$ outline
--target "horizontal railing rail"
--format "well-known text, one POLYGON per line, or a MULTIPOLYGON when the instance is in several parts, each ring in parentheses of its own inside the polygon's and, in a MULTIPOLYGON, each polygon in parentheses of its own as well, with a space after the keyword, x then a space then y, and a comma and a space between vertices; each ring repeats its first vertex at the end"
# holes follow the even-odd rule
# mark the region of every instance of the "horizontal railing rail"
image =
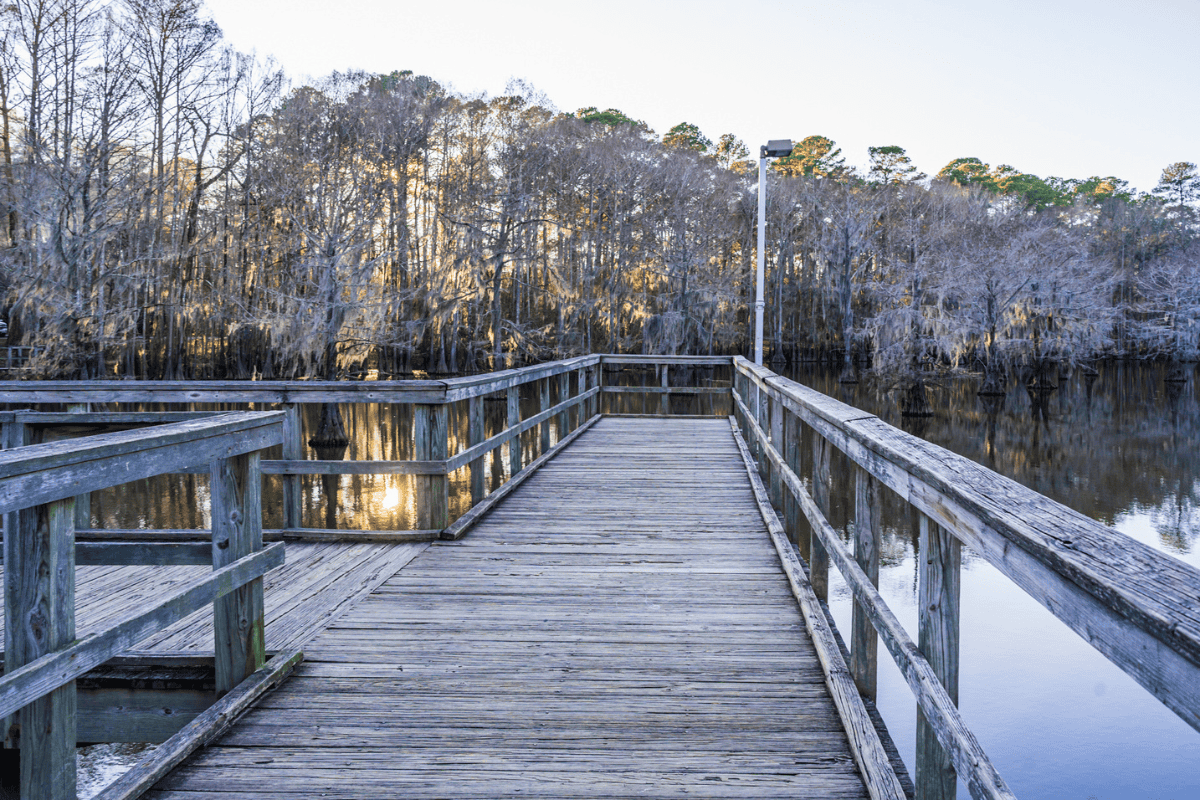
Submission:
POLYGON ((211 604, 214 616, 214 664, 217 695, 224 695, 264 666, 265 658, 262 575, 284 562, 283 544, 263 546, 259 463, 262 451, 283 441, 284 413, 246 411, 180 421, 154 427, 41 444, 28 444, 29 428, 12 413, 2 417, 5 449, 0 455, 0 513, 4 513, 5 673, 0 680, 0 706, 6 746, 19 748, 21 797, 75 798, 76 679, 139 642, 211 604), (205 560, 201 545, 172 542, 116 543, 75 541, 75 502, 78 495, 189 467, 198 463, 209 465, 212 527, 205 560), (80 640, 75 634, 75 568, 77 564, 182 564, 212 564, 213 571, 195 578, 148 605, 129 610, 115 622, 80 640))
MULTIPOLYGON (((550 452, 555 431, 559 442, 597 418, 607 396, 643 394, 642 410, 667 413, 670 395, 723 396, 731 392, 730 386, 695 386, 669 379, 672 369, 732 367, 730 356, 590 355, 521 368, 443 380, 337 382, 320 381, 217 381, 195 382, 151 381, 0 381, 0 402, 14 404, 59 403, 81 409, 67 412, 0 411, 0 421, 33 429, 61 426, 76 430, 91 425, 148 425, 208 418, 220 412, 85 411, 89 403, 162 403, 281 404, 286 414, 282 458, 262 460, 261 474, 282 476, 284 528, 266 533, 283 538, 331 538, 336 532, 302 526, 301 477, 308 475, 412 475, 415 481, 417 520, 414 530, 378 532, 377 541, 398 541, 461 536, 468 525, 497 500, 486 493, 486 458, 507 446, 508 480, 523 480, 521 436, 535 430, 538 458, 550 452), (405 460, 306 460, 298 410, 303 403, 401 403, 413 406, 413 457, 405 460), (467 468, 471 497, 464 523, 449 518, 449 475, 467 468), (655 386, 604 385, 605 367, 618 371, 634 367, 654 368, 657 375, 655 386), (458 437, 460 451, 450 454, 447 410, 454 403, 466 404, 467 437, 458 437), (501 394, 506 403, 503 429, 485 437, 483 401, 501 394), (521 390, 533 385, 539 410, 525 417, 521 413, 521 390), (651 407, 648 397, 659 396, 651 407)), ((90 536, 98 532, 90 529, 83 494, 76 526, 90 536)), ((346 536, 369 540, 374 532, 346 530, 346 536)), ((204 468, 184 466, 178 472, 203 473, 204 468)))
POLYGON ((957 713, 959 548, 964 542, 1195 728, 1200 725, 1200 571, 1136 541, 962 457, 903 432, 870 415, 739 358, 735 360, 737 416, 777 506, 784 511, 790 535, 799 540, 799 518, 808 519, 811 540, 799 542, 808 555, 812 582, 822 596, 827 592, 828 560, 833 559, 855 598, 852 638, 852 669, 863 693, 874 694, 876 632, 894 658, 919 701, 917 779, 929 797, 952 796, 956 770, 976 797, 1010 797, 957 713), (919 644, 913 644, 877 592, 879 543, 879 488, 885 485, 920 512, 922 557, 919 561, 919 644), (830 447, 839 450, 856 466, 854 551, 852 555, 827 521, 830 447), (811 495, 801 481, 800 424, 813 431, 811 495))

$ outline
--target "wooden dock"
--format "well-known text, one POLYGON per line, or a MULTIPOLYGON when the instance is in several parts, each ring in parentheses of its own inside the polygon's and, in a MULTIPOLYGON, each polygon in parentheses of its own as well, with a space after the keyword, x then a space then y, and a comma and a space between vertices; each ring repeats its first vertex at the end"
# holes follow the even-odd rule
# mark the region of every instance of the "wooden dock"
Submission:
POLYGON ((1016 800, 958 710, 960 550, 965 544, 1200 731, 1200 572, 964 459, 739 357, 594 355, 465 378, 382 382, 0 382, 0 403, 54 408, 0 412, 0 514, 4 515, 5 674, 0 679, 0 775, 26 799, 75 800, 74 743, 146 740, 160 745, 97 798, 412 797, 913 797, 913 787, 873 706, 880 649, 893 659, 916 699, 915 794, 927 800, 954 800, 960 779, 975 800, 1016 800), (303 475, 411 475, 416 516, 413 530, 313 530, 302 526, 303 475), (89 530, 90 493, 157 474, 207 473, 212 527, 205 530, 89 530), (306 459, 300 413, 310 403, 381 403, 411 405, 411 458, 395 461, 306 459), (917 636, 906 631, 877 590, 886 487, 915 511, 919 534, 917 636), (832 566, 853 596, 851 627, 842 644, 825 608, 832 566), (283 529, 262 531, 262 475, 280 475, 283 529), (281 412, 196 412, 192 403, 279 405, 281 412), (466 473, 468 510, 450 515, 450 476, 466 473), (828 520, 835 501, 853 510, 853 526, 839 532, 828 520), (87 436, 38 444, 52 427, 87 436), (126 403, 186 406, 172 411, 111 408, 126 403))
POLYGON ((387 797, 868 797, 804 622, 767 534, 728 420, 604 418, 494 510, 463 540, 432 545, 305 645, 305 660, 290 680, 241 720, 231 732, 167 777, 148 798, 387 797))

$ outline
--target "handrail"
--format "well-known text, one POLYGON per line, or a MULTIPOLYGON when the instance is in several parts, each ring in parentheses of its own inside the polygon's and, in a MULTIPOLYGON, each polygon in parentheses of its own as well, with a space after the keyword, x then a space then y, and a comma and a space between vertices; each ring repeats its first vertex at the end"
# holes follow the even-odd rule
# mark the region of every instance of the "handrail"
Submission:
POLYGON ((934 726, 953 760, 956 771, 963 778, 974 797, 1004 799, 1014 797, 959 714, 956 706, 937 674, 887 605, 879 591, 846 549, 840 538, 821 512, 796 473, 788 467, 781 453, 771 444, 767 435, 754 419, 741 399, 735 395, 735 402, 752 434, 784 482, 845 579, 855 598, 866 610, 871 621, 912 689, 927 720, 934 726))
MULTIPOLYGON (((772 487, 785 487, 813 524, 813 572, 822 569, 826 552, 833 557, 856 598, 856 614, 864 611, 899 661, 912 652, 884 617, 877 592, 836 536, 796 476, 793 435, 785 433, 785 416, 810 426, 818 439, 842 451, 866 477, 890 488, 929 519, 931 530, 941 530, 968 545, 1189 723, 1200 731, 1200 611, 1195 602, 1200 585, 1200 571, 1140 543, 956 454, 900 431, 871 415, 828 397, 739 357, 735 359, 735 402, 743 429, 753 432, 752 443, 760 457, 760 470, 770 475, 772 487)), ((959 743, 945 737, 947 718, 933 719, 942 712, 921 704, 941 743, 953 756, 959 743)))
MULTIPOLYGON (((430 530, 461 535, 467 528, 449 525, 448 474, 469 467, 472 509, 485 501, 485 457, 508 444, 511 480, 522 471, 520 435, 538 429, 539 453, 550 450, 552 419, 560 441, 601 412, 603 396, 627 393, 660 396, 659 405, 665 412, 668 394, 711 396, 730 393, 728 386, 695 386, 671 384, 667 378, 670 367, 731 366, 730 356, 700 356, 595 354, 524 367, 443 380, 338 382, 321 381, 51 381, 0 381, 0 402, 74 404, 112 402, 189 403, 279 403, 287 411, 283 458, 262 461, 261 473, 282 475, 284 491, 284 531, 289 538, 303 536, 300 481, 302 475, 414 475, 417 494, 418 521, 415 530, 389 532, 396 536, 430 538, 430 530), (414 457, 401 461, 305 460, 298 413, 299 404, 324 402, 405 404, 413 406, 414 457), (661 386, 604 386, 604 366, 652 365, 660 373, 661 386), (458 453, 449 453, 447 405, 459 402, 467 403, 468 434, 458 453), (504 429, 485 439, 482 403, 484 397, 504 393, 507 403, 504 429), (519 389, 532 383, 538 386, 539 411, 522 420, 519 389), (551 405, 551 383, 557 379, 557 400, 551 405)), ((14 412, 0 412, 0 422, 33 427, 141 424, 207 419, 221 412, 14 412)), ((199 472, 201 468, 184 466, 180 472, 199 472)))
POLYGON ((21 795, 63 800, 75 797, 76 679, 131 646, 209 604, 213 607, 215 683, 218 695, 228 692, 265 664, 262 575, 284 561, 283 543, 263 547, 259 464, 262 450, 283 441, 285 413, 248 411, 176 422, 148 429, 112 433, 38 445, 27 444, 28 429, 12 413, 2 418, 6 450, 0 453, 0 512, 4 513, 5 674, 0 680, 0 716, 15 715, 20 725, 21 795), (209 464, 212 529, 208 553, 213 569, 149 605, 130 610, 121 620, 81 640, 75 633, 75 568, 77 563, 197 563, 198 547, 169 542, 128 546, 75 542, 75 496, 197 464, 209 464))

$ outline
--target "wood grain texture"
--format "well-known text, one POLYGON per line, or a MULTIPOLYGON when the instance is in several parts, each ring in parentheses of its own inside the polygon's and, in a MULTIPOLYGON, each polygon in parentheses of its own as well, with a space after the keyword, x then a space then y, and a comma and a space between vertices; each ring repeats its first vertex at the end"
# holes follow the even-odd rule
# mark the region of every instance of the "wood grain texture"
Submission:
POLYGON ((965 458, 892 427, 882 420, 736 357, 735 368, 738 378, 780 398, 786 407, 847 456, 990 563, 1164 703, 1192 727, 1200 730, 1200 606, 1196 602, 1200 570, 1086 517, 965 458))
MULTIPOLYGON (((987 757, 981 746, 960 715, 954 700, 950 697, 937 674, 850 553, 795 473, 784 467, 782 455, 767 443, 763 446, 766 457, 782 471, 781 479, 799 503, 815 537, 820 536, 826 552, 843 576, 855 599, 859 603, 914 693, 919 707, 974 798, 978 800, 1013 800, 1014 796, 987 757)), ((750 435, 765 442, 766 434, 749 419, 750 435)))
POLYGON ((158 783, 148 798, 329 796, 349 798, 668 797, 867 798, 817 656, 758 508, 727 420, 667 419, 600 419, 496 507, 461 541, 435 543, 305 645, 305 661, 287 683, 253 709, 226 734, 158 783))
MULTIPOLYGON (((855 471, 855 513, 854 528, 855 560, 873 586, 879 586, 880 554, 882 531, 882 487, 876 479, 858 467, 855 471)), ((861 693, 872 700, 876 699, 878 637, 861 604, 855 601, 852 614, 851 647, 851 670, 861 693)))
POLYGON ((788 541, 783 527, 771 507, 766 489, 757 472, 749 450, 736 430, 735 436, 761 512, 794 595, 799 603, 822 665, 828 687, 849 738, 849 742, 872 800, 907 800, 906 789, 893 767, 888 753, 876 730, 874 721, 869 714, 846 664, 831 624, 804 571, 804 566, 788 541))
MULTIPOLYGON (((918 597, 918 646, 944 687, 952 702, 958 703, 959 670, 961 555, 961 543, 922 514, 919 525, 918 597)), ((957 776, 949 753, 939 743, 934 729, 918 709, 916 744, 915 775, 920 800, 955 800, 957 786, 957 776)))

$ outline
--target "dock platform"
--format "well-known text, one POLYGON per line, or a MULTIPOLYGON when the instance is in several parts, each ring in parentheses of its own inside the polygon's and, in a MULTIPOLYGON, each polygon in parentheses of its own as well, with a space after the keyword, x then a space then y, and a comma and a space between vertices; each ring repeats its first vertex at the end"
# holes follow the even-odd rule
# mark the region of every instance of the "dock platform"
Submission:
POLYGON ((287 682, 241 719, 229 733, 161 781, 147 798, 276 798, 717 797, 868 798, 795 599, 770 541, 728 420, 603 418, 486 516, 465 539, 429 546, 305 644, 305 660, 287 682))

